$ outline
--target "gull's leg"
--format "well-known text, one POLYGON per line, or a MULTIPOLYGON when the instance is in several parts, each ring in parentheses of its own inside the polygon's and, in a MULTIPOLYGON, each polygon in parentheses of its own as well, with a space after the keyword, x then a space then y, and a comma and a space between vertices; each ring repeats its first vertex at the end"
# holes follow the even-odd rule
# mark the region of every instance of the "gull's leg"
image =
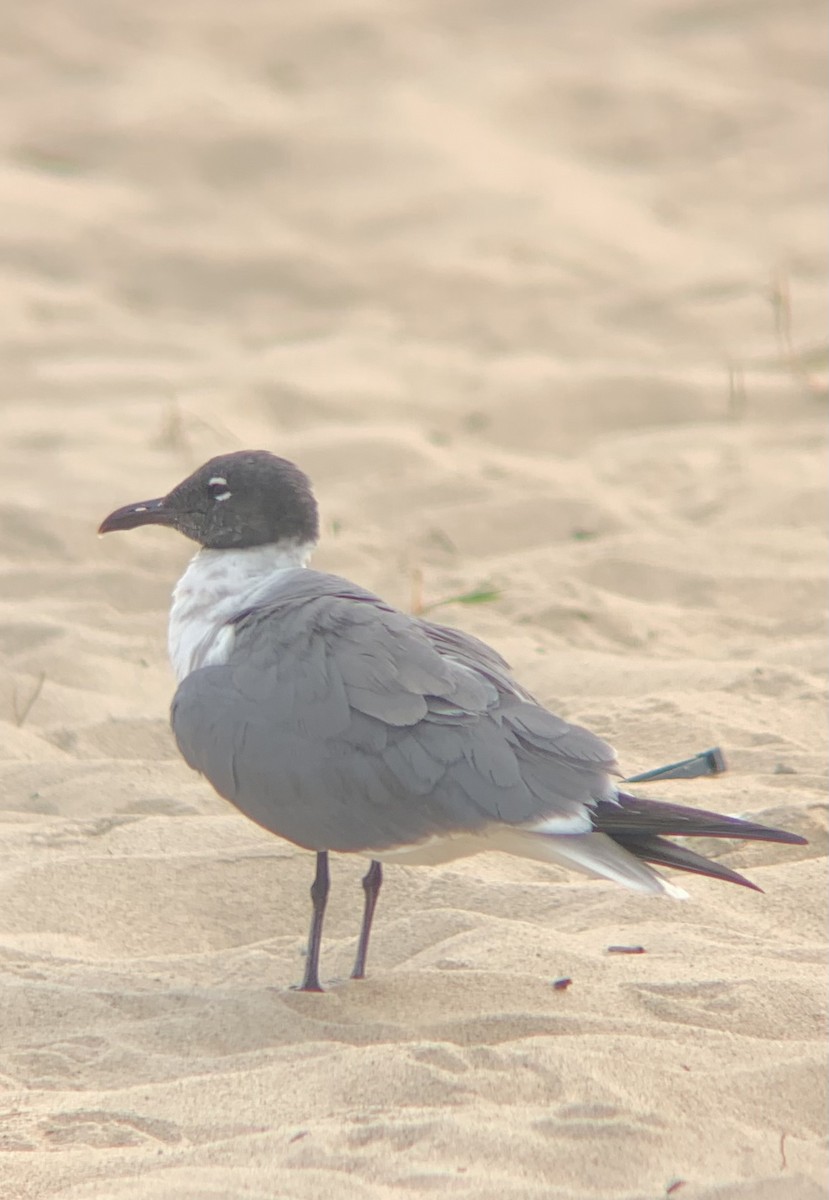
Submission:
POLYGON ((313 908, 311 925, 309 935, 304 976, 298 990, 308 992, 323 992, 319 979, 319 959, 324 915, 330 887, 330 882, 327 851, 320 851, 316 857, 316 874, 310 890, 313 908))
POLYGON ((351 979, 364 979, 367 953, 372 922, 377 901, 383 878, 382 865, 378 860, 372 860, 369 868, 362 881, 365 897, 364 912, 354 967, 351 975, 351 979))

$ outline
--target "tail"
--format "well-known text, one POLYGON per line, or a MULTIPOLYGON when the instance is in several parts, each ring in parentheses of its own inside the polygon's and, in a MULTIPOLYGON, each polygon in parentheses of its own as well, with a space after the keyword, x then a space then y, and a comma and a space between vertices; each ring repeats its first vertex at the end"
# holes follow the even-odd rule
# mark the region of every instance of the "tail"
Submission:
POLYGON ((763 890, 733 869, 665 839, 671 836, 692 837, 722 837, 803 845, 807 840, 798 835, 734 817, 658 801, 646 800, 620 791, 615 800, 598 800, 591 810, 592 829, 578 833, 561 833, 557 821, 541 822, 529 828, 500 825, 488 830, 489 847, 544 862, 553 862, 611 880, 639 892, 686 898, 686 893, 648 864, 654 864, 737 884, 758 891, 763 890))
POLYGON ((800 845, 806 844, 807 840, 801 836, 738 818, 724 816, 713 812, 645 799, 620 792, 616 801, 598 801, 593 810, 593 825, 596 830, 607 835, 622 849, 642 861, 730 882, 759 891, 763 890, 731 868, 664 839, 670 836, 693 837, 722 837, 800 845))

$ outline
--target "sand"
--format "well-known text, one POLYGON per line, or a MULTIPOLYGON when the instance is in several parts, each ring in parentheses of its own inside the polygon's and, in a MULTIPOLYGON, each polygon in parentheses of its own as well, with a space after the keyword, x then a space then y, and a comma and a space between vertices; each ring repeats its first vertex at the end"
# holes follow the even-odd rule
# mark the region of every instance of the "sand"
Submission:
POLYGON ((476 1200, 810 1200, 825 1195, 825 376, 823 7, 667 0, 569 4, 369 0, 176 4, 45 0, 4 13, 0 244, 3 372, 0 522, 0 1196, 5 1200, 197 1200, 446 1197, 476 1200), (263 446, 297 460, 313 477, 325 515, 318 566, 348 575, 405 608, 491 587, 498 595, 477 605, 443 603, 433 614, 492 641, 543 701, 614 742, 629 773, 722 744, 731 769, 720 777, 641 791, 774 822, 809 836, 809 846, 707 845, 762 886, 764 894, 691 878, 688 903, 651 900, 564 871, 494 855, 437 868, 388 869, 365 983, 346 982, 359 922, 361 862, 338 858, 323 960, 326 995, 298 995, 313 860, 239 817, 179 761, 165 719, 174 684, 164 650, 169 591, 191 548, 168 531, 150 529, 97 541, 96 524, 113 507, 162 493, 211 453, 263 446), (643 946, 640 955, 608 954, 612 944, 643 946))

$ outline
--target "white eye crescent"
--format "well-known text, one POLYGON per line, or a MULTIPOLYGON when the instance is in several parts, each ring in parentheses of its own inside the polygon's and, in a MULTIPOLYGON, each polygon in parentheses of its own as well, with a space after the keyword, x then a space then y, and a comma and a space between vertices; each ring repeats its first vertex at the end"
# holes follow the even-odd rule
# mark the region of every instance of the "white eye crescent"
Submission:
POLYGON ((208 482, 208 490, 212 498, 217 501, 223 501, 229 499, 232 494, 227 485, 227 481, 224 477, 214 476, 208 482))

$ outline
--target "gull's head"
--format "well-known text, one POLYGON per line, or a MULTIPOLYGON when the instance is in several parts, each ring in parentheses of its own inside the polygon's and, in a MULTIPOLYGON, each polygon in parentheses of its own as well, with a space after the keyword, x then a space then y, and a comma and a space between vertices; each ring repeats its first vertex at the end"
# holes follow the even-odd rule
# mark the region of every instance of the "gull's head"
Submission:
POLYGON ((309 478, 291 462, 264 451, 240 451, 210 459, 163 497, 129 504, 110 513, 98 528, 100 534, 151 524, 170 526, 208 550, 243 549, 288 541, 306 545, 316 543, 318 536, 318 511, 309 478))

